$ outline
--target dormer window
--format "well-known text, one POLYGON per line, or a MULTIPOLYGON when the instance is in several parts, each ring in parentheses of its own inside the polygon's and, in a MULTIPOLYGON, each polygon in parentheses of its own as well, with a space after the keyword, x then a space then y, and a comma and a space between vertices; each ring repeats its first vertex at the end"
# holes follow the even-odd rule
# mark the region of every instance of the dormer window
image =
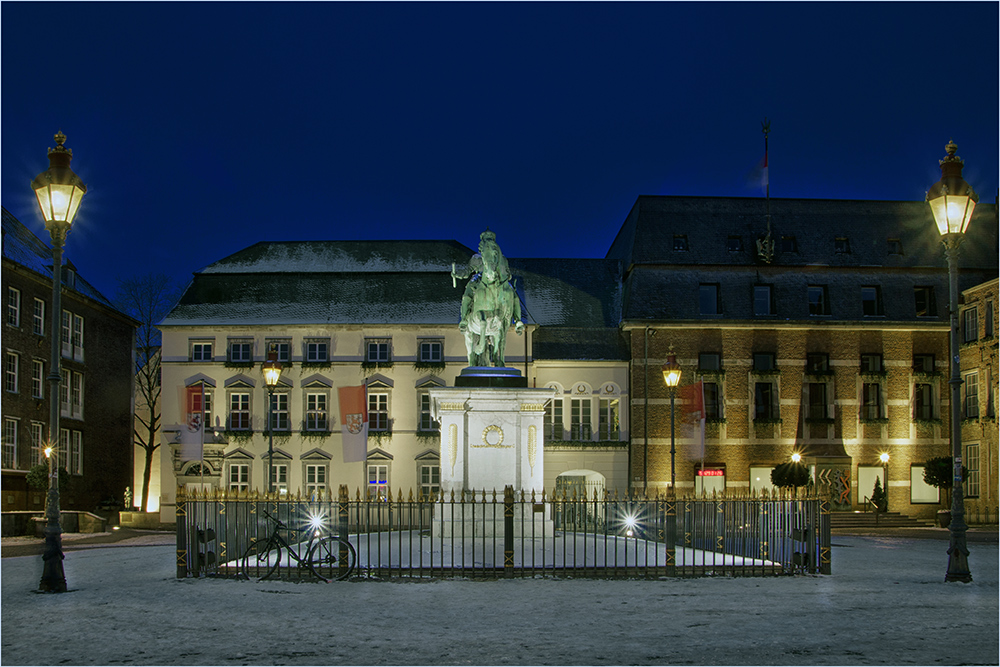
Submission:
POLYGON ((742 242, 742 238, 739 236, 729 236, 727 242, 727 250, 731 252, 738 252, 743 250, 742 242))
POLYGON ((845 237, 837 237, 835 240, 835 253, 840 254, 850 254, 850 246, 849 239, 845 237))
POLYGON ((673 251, 688 251, 688 240, 686 235, 674 235, 673 246, 673 251))
POLYGON ((901 240, 897 238, 890 238, 887 240, 888 246, 888 255, 903 255, 903 251, 902 247, 901 240))
POLYGON ((798 252, 796 239, 795 236, 781 236, 781 251, 784 253, 796 253, 798 252))

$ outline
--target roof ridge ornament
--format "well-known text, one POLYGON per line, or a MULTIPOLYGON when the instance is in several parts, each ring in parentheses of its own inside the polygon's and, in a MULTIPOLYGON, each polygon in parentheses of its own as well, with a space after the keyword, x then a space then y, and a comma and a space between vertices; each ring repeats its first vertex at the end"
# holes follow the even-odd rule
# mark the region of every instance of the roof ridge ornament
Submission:
POLYGON ((769 204, 769 175, 767 172, 768 166, 768 138, 770 130, 770 122, 766 117, 761 124, 763 133, 765 138, 765 155, 764 159, 765 179, 767 233, 765 237, 756 240, 758 258, 766 263, 772 263, 774 256, 774 242, 772 237, 771 222, 771 218, 769 204))

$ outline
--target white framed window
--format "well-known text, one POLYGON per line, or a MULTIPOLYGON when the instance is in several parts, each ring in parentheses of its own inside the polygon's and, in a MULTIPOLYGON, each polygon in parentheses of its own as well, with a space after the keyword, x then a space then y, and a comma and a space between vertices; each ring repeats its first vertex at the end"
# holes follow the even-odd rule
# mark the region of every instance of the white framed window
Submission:
POLYGON ((921 465, 911 465, 910 472, 910 500, 911 504, 936 504, 940 502, 939 491, 937 488, 926 483, 923 476, 925 466, 921 465))
POLYGON ((228 470, 228 489, 234 491, 249 491, 250 487, 250 464, 246 463, 234 463, 229 463, 228 470))
POLYGON ((213 342, 209 341, 191 341, 191 361, 208 362, 213 361, 213 342))
POLYGON ((962 311, 962 341, 965 343, 973 342, 978 340, 978 306, 973 306, 962 311))
POLYGON ((552 398, 546 406, 544 418, 544 437, 546 441, 560 441, 565 439, 563 415, 563 398, 552 398))
POLYGON ((291 341, 287 339, 267 339, 265 342, 265 349, 269 352, 274 351, 277 361, 284 364, 291 362, 291 341))
POLYGON ((32 360, 32 398, 44 398, 44 362, 36 359, 37 360, 32 360))
POLYGON ((967 472, 966 478, 964 484, 964 493, 967 498, 978 498, 980 494, 980 447, 979 443, 969 443, 965 445, 965 465, 967 472))
POLYGON ((306 418, 305 429, 308 431, 329 431, 328 401, 328 394, 325 392, 307 392, 306 397, 306 418))
POLYGON ((426 340, 420 342, 420 361, 424 363, 439 363, 443 361, 443 342, 438 340, 430 341, 426 340))
POLYGON ((370 363, 386 363, 391 362, 390 339, 366 339, 366 361, 370 363))
POLYGON ((57 463, 59 467, 68 469, 69 461, 70 430, 64 428, 60 430, 60 438, 59 442, 57 463))
POLYGON ((310 339, 305 342, 306 354, 305 361, 308 363, 329 363, 329 339, 310 339))
POLYGON ((368 400, 369 431, 380 431, 384 432, 389 430, 389 397, 387 393, 368 393, 368 400))
POLYGON ((420 494, 425 499, 432 499, 436 498, 440 492, 440 465, 432 465, 422 464, 419 471, 420 487, 420 494))
POLYGON ((73 325, 71 339, 72 353, 73 359, 80 362, 84 362, 84 318, 75 314, 73 316, 73 325))
POLYGON ((271 483, 280 496, 286 496, 288 492, 288 465, 284 463, 276 463, 271 465, 271 483))
POLYGON ((37 335, 45 335, 45 302, 38 298, 34 298, 33 321, 33 333, 37 335))
POLYGON ((753 307, 754 315, 761 316, 774 315, 774 308, 772 292, 772 285, 758 284, 753 286, 753 307))
POLYGON ((874 316, 883 316, 884 314, 881 293, 881 288, 878 286, 865 286, 861 288, 862 314, 867 317, 874 316))
POLYGON ((312 497, 321 498, 326 494, 327 486, 327 473, 328 467, 326 463, 318 464, 314 464, 310 463, 305 465, 305 484, 307 496, 312 497))
POLYGON ((422 391, 419 395, 420 406, 419 407, 419 419, 418 430, 423 431, 437 431, 439 428, 439 423, 432 418, 432 412, 431 399, 428 392, 422 391))
POLYGON ((5 391, 12 393, 18 393, 19 389, 19 354, 7 351, 5 359, 5 391))
POLYGON ((591 414, 592 400, 589 398, 571 399, 571 410, 570 439, 588 441, 592 439, 592 429, 591 414))
POLYGON ((72 358, 72 315, 69 311, 63 310, 61 317, 61 344, 62 356, 66 358, 72 358))
POLYGON ((935 415, 933 395, 933 386, 929 383, 916 383, 914 386, 914 419, 926 421, 933 419, 935 415))
POLYGON ((8 287, 7 315, 6 320, 7 325, 14 327, 20 327, 21 296, 21 291, 13 287, 8 287))
POLYGON ((963 417, 967 419, 979 418, 978 372, 967 373, 963 377, 963 391, 964 395, 963 406, 964 404, 963 417))
POLYGON ((32 467, 42 464, 45 460, 44 455, 45 437, 44 439, 45 425, 40 422, 31 422, 30 427, 31 446, 30 459, 30 464, 32 467))
POLYGON ((71 409, 71 415, 75 418, 82 419, 83 415, 84 391, 84 383, 82 374, 75 371, 71 373, 71 387, 70 391, 71 409))
POLYGON ((884 404, 882 397, 882 387, 880 382, 863 382, 862 387, 861 410, 861 421, 871 421, 880 420, 885 417, 884 404))
POLYGON ((705 416, 707 420, 718 420, 723 417, 723 405, 721 388, 720 383, 712 381, 705 381, 703 386, 705 409, 705 416))
POLYGON ((253 362, 253 345, 252 340, 241 339, 239 340, 233 340, 229 341, 229 350, 228 359, 230 363, 247 364, 253 362))
POLYGON ((758 381, 754 383, 754 420, 759 421, 773 420, 779 416, 777 383, 770 381, 758 381))
POLYGON ((599 435, 598 439, 602 441, 619 441, 620 426, 619 399, 615 398, 600 400, 599 425, 599 435))
POLYGON ((251 426, 250 397, 250 392, 231 392, 230 397, 229 424, 229 430, 235 431, 242 430, 250 430, 251 426))
POLYGON ((367 494, 370 499, 384 500, 388 499, 388 481, 389 472, 387 464, 368 464, 368 481, 367 494))
POLYGON ((60 393, 60 412, 62 416, 71 417, 70 388, 70 381, 71 371, 63 368, 61 372, 60 393))
POLYGON ((70 444, 69 457, 67 469, 70 474, 79 475, 83 475, 83 464, 82 460, 83 456, 83 435, 81 431, 75 430, 70 432, 70 444))
POLYGON ((270 411, 269 419, 274 431, 290 431, 289 406, 289 395, 285 392, 276 392, 270 395, 270 411))
POLYGON ((7 469, 12 469, 17 467, 17 453, 19 420, 14 418, 4 418, 2 460, 2 468, 7 469))

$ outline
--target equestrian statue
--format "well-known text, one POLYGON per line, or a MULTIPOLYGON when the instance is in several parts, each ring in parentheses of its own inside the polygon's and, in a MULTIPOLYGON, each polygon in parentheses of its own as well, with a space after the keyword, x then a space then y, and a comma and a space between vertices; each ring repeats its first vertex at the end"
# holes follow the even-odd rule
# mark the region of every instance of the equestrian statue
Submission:
POLYGON ((469 278, 462 301, 459 330, 465 335, 469 367, 505 366, 504 360, 506 336, 512 322, 518 335, 522 334, 525 327, 521 319, 521 309, 519 300, 511 284, 511 275, 507 260, 503 255, 496 241, 495 234, 488 229, 480 235, 479 252, 472 257, 467 267, 456 269, 454 262, 451 271, 453 287, 457 286, 455 278, 469 278))

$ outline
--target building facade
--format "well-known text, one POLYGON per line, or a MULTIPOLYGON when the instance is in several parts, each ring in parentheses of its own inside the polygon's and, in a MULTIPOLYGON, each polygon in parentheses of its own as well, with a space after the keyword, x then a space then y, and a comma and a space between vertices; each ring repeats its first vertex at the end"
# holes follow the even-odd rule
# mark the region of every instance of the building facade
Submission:
MULTIPOLYGON (((68 263, 63 269, 62 324, 62 368, 60 434, 58 448, 60 465, 70 476, 59 502, 64 509, 95 510, 100 504, 122 505, 127 488, 132 484, 132 354, 136 322, 118 311, 68 263)), ((5 378, 2 408, 3 422, 3 510, 43 510, 46 491, 28 487, 26 476, 31 467, 46 462, 43 452, 49 438, 49 372, 51 344, 52 250, 4 208, 3 216, 3 288, 6 302, 3 335, 5 378)))

